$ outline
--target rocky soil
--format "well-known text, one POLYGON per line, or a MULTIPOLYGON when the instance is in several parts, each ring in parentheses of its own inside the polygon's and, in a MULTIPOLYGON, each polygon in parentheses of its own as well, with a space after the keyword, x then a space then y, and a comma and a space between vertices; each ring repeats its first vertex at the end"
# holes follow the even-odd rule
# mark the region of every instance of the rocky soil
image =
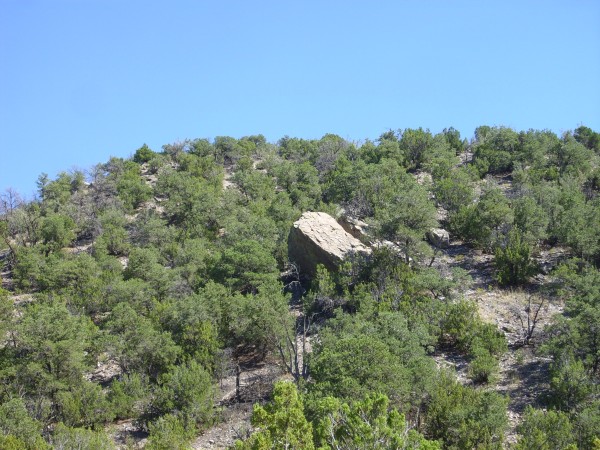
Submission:
POLYGON ((271 393, 273 384, 278 380, 285 378, 279 366, 273 361, 265 361, 245 367, 242 360, 240 360, 239 385, 239 391, 236 387, 237 377, 236 371, 220 380, 217 406, 221 412, 221 420, 198 437, 192 444, 193 449, 226 449, 233 445, 236 440, 248 437, 252 431, 252 427, 250 421, 252 413, 253 403, 265 401, 271 393))
MULTIPOLYGON (((474 282, 464 293, 466 298, 475 301, 482 319, 497 326, 506 337, 510 349, 500 358, 500 371, 493 389, 509 397, 508 413, 509 419, 509 427, 506 438, 507 447, 517 441, 516 428, 527 405, 539 407, 544 405, 545 396, 549 388, 547 383, 550 360, 540 355, 537 351, 545 327, 551 323, 553 317, 563 311, 564 304, 560 299, 549 297, 539 289, 542 285, 551 281, 546 273, 568 255, 567 250, 562 248, 543 249, 535 258, 542 269, 542 273, 521 289, 507 289, 499 287, 493 278, 493 256, 470 248, 459 240, 453 240, 447 249, 440 250, 434 264, 441 270, 453 267, 459 267, 466 270, 474 282), (535 317, 535 326, 528 343, 526 338, 535 317)), ((439 366, 455 368, 457 378, 464 384, 470 383, 467 377, 468 362, 463 355, 455 352, 438 352, 433 356, 439 366)))

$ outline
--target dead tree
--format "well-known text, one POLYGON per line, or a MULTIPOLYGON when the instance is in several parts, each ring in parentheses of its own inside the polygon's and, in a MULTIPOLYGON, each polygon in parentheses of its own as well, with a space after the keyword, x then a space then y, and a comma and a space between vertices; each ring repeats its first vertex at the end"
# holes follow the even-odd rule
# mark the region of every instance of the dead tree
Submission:
POLYGON ((277 349, 282 363, 285 369, 294 379, 297 383, 301 379, 308 379, 308 365, 305 358, 307 351, 307 336, 310 325, 310 319, 303 313, 297 322, 301 322, 301 324, 295 328, 283 326, 283 335, 279 336, 275 345, 277 349))
POLYGON ((523 346, 530 345, 532 337, 539 322, 539 313, 545 303, 545 298, 540 296, 540 300, 537 304, 533 302, 533 295, 528 295, 528 303, 524 310, 525 314, 525 321, 520 311, 517 311, 516 314, 521 324, 522 344, 523 346))

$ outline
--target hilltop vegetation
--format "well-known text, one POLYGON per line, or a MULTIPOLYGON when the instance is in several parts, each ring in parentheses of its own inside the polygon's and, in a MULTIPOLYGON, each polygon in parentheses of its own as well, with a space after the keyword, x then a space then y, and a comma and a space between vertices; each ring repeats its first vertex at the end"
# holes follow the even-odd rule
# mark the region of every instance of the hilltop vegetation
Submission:
POLYGON ((275 362, 282 373, 272 392, 254 398, 253 433, 234 444, 237 449, 298 448, 409 448, 432 449, 502 448, 507 445, 509 399, 496 390, 501 356, 525 346, 551 361, 542 405, 531 405, 524 413, 512 445, 517 449, 600 448, 600 134, 582 126, 559 137, 552 132, 481 126, 470 141, 451 128, 435 135, 424 129, 388 131, 375 140, 356 144, 330 134, 316 141, 286 137, 271 145, 261 136, 189 140, 164 146, 159 153, 143 145, 129 159, 113 158, 89 171, 38 177, 38 198, 25 202, 12 190, 1 194, 0 225, 3 288, 0 292, 0 447, 11 449, 76 448, 109 449, 122 444, 112 438, 111 424, 125 420, 147 436, 146 449, 188 448, 196 436, 223 419, 218 382, 263 361, 275 362), (503 329, 481 319, 477 304, 466 294, 471 278, 463 268, 438 263, 442 254, 460 261, 459 255, 428 244, 425 234, 437 226, 449 230, 453 240, 493 259, 493 278, 485 289, 517 288, 548 303, 564 304, 564 310, 546 329, 536 328, 537 314, 530 303, 523 340, 508 343, 503 329), (321 266, 310 280, 288 260, 289 227, 306 211, 322 211, 367 222, 366 242, 392 242, 374 247, 370 258, 347 262, 332 274, 321 266), (465 381, 431 356, 452 351, 468 363, 465 381), (564 249, 565 259, 545 266, 539 255, 555 246, 564 249))

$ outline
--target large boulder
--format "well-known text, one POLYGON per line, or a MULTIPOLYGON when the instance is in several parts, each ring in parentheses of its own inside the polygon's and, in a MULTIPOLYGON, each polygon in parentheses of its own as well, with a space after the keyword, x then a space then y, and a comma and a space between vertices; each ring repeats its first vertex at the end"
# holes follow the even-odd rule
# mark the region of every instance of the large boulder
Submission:
POLYGON ((448 231, 441 229, 432 229, 427 232, 427 238, 431 244, 438 248, 447 248, 450 244, 450 239, 448 231))
POLYGON ((365 256, 371 254, 371 249, 363 244, 357 239, 343 229, 332 216, 322 212, 306 212, 293 225, 290 231, 288 242, 288 248, 290 261, 298 266, 301 273, 309 275, 314 275, 317 264, 321 264, 331 271, 335 271, 343 260, 355 256, 365 256))

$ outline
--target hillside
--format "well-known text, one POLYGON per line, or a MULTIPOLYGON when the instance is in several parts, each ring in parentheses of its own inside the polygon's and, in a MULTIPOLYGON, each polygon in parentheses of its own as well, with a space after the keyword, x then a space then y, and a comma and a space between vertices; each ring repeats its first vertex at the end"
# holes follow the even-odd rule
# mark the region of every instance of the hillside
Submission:
POLYGON ((470 141, 451 128, 435 135, 421 128, 385 132, 376 140, 356 144, 330 134, 316 141, 287 137, 269 144, 263 136, 185 140, 154 151, 143 144, 129 159, 112 158, 87 172, 63 172, 53 180, 43 173, 38 179, 39 197, 27 202, 10 189, 0 196, 0 266, 0 448, 20 449, 205 448, 417 448, 428 449, 511 448, 521 449, 600 448, 600 134, 583 126, 557 137, 553 132, 481 126, 470 141))

